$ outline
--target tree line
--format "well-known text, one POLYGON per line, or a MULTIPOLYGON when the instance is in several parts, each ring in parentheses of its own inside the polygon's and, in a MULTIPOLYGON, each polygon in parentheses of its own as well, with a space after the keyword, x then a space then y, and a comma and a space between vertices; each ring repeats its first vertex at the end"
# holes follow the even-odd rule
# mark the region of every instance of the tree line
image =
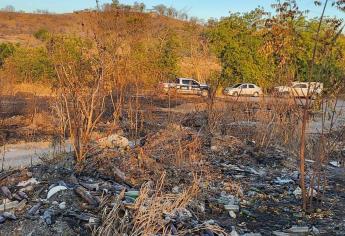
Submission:
MULTIPOLYGON (((102 15, 102 19, 96 22, 88 21, 87 26, 93 29, 94 35, 83 36, 60 34, 55 34, 45 29, 41 29, 34 34, 35 38, 43 42, 37 47, 27 47, 10 43, 0 43, 0 65, 2 74, 10 75, 17 82, 43 83, 52 85, 57 78, 51 49, 51 44, 62 38, 67 40, 66 50, 79 50, 77 42, 89 42, 89 50, 95 50, 97 43, 94 34, 102 38, 105 50, 112 56, 107 59, 116 66, 117 78, 128 74, 139 80, 148 87, 153 86, 159 81, 171 80, 177 76, 193 77, 203 81, 219 80, 221 84, 226 85, 242 82, 252 82, 268 89, 279 84, 286 84, 292 81, 306 81, 310 76, 314 80, 324 82, 326 86, 337 84, 345 78, 345 37, 343 33, 343 23, 340 19, 332 18, 325 18, 320 27, 320 34, 316 48, 315 63, 313 71, 309 72, 313 53, 316 33, 318 26, 318 18, 309 18, 307 13, 299 9, 296 0, 287 0, 282 3, 278 2, 272 5, 275 14, 270 14, 260 7, 247 13, 233 13, 218 20, 211 19, 206 24, 202 25, 192 21, 178 21, 167 18, 155 18, 141 12, 145 10, 146 6, 136 2, 131 8, 140 8, 140 12, 125 11, 119 13, 116 9, 127 7, 117 1, 111 2, 109 10, 105 5, 101 12, 90 13, 90 20, 94 14, 102 15)), ((159 6, 155 8, 160 14, 170 16, 166 7, 159 6)))

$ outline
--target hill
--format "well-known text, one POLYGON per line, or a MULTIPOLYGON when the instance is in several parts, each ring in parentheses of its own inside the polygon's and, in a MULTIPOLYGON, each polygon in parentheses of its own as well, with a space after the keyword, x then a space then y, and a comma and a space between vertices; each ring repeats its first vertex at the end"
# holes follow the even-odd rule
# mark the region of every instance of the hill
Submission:
POLYGON ((24 45, 35 45, 40 42, 32 35, 40 29, 46 29, 54 33, 80 33, 81 29, 82 18, 82 14, 38 14, 22 13, 0 12, 0 42, 5 42, 20 43, 24 45))
POLYGON ((177 19, 152 13, 146 13, 131 11, 118 10, 116 11, 105 11, 98 14, 94 12, 79 12, 68 14, 48 14, 12 13, 0 12, 0 43, 13 43, 21 46, 12 57, 8 59, 4 66, 4 77, 14 77, 11 81, 27 82, 42 81, 42 77, 46 77, 45 69, 39 69, 38 76, 32 76, 32 71, 45 67, 38 64, 45 60, 37 58, 42 55, 42 51, 33 51, 29 49, 45 47, 47 42, 38 39, 34 36, 37 31, 44 29, 52 35, 64 35, 71 37, 87 36, 93 40, 94 35, 102 39, 110 47, 114 47, 113 54, 121 54, 124 68, 128 71, 128 62, 132 63, 132 68, 138 67, 138 58, 148 71, 146 77, 140 72, 141 80, 154 84, 158 81, 166 80, 169 73, 185 77, 193 77, 204 82, 212 71, 221 69, 215 56, 210 51, 202 36, 205 27, 197 23, 177 19), (28 67, 26 72, 22 69, 24 65, 28 67), (36 57, 36 61, 30 59, 36 57), (17 63, 23 63, 22 67, 17 63), (171 67, 173 63, 175 68, 171 67), (20 73, 13 73, 15 71, 20 73))

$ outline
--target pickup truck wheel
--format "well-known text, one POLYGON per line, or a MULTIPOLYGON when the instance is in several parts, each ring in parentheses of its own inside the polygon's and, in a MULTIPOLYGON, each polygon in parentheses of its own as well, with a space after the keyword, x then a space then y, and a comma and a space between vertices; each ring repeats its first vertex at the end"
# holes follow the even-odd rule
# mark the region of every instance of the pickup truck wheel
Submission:
POLYGON ((255 97, 259 97, 259 93, 258 92, 254 92, 253 96, 255 97))
POLYGON ((208 96, 209 92, 207 90, 203 90, 201 93, 201 96, 206 97, 208 96))
POLYGON ((232 96, 237 97, 239 96, 238 92, 234 92, 232 95, 232 96))

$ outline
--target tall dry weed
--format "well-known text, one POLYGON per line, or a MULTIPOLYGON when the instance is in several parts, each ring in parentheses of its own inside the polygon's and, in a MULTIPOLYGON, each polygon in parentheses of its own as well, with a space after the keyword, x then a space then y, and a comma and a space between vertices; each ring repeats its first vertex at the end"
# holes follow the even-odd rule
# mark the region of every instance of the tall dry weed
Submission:
POLYGON ((215 225, 201 224, 189 229, 175 229, 169 216, 173 216, 177 212, 185 209, 188 205, 197 195, 199 191, 199 178, 194 175, 194 180, 190 187, 177 194, 165 193, 164 188, 166 180, 167 182, 165 173, 163 173, 160 179, 154 186, 152 182, 145 183, 140 190, 140 194, 134 205, 126 209, 121 204, 121 200, 124 196, 124 192, 120 194, 111 210, 105 208, 101 225, 93 232, 93 235, 101 236, 120 235, 140 236, 141 235, 185 235, 188 233, 198 232, 202 230, 209 230, 216 233, 226 234, 221 228, 215 225))

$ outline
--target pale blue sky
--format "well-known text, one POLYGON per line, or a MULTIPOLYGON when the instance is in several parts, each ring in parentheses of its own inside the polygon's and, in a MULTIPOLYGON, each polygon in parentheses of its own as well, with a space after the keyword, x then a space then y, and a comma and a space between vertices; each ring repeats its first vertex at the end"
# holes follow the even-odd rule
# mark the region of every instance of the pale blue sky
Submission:
MULTIPOLYGON (((229 11, 236 12, 238 11, 243 12, 251 10, 258 6, 262 6, 267 10, 271 9, 270 6, 276 0, 141 0, 137 0, 139 2, 144 2, 148 9, 155 5, 162 3, 168 6, 172 6, 179 10, 183 9, 191 16, 196 16, 205 19, 212 17, 217 18, 228 15, 229 11)), ((37 9, 42 9, 57 13, 70 12, 77 10, 88 8, 92 8, 96 6, 95 0, 0 0, 0 8, 1 8, 7 5, 13 5, 18 10, 23 10, 29 12, 31 12, 37 9)), ((310 16, 314 17, 320 15, 321 11, 321 7, 314 7, 314 0, 298 0, 301 8, 310 10, 310 16)), ((341 18, 345 18, 345 14, 340 12, 330 6, 327 11, 327 15, 335 16, 336 15, 341 18)), ((121 3, 132 4, 135 0, 122 0, 121 3)), ((111 0, 98 0, 102 3, 111 2, 111 0)))

